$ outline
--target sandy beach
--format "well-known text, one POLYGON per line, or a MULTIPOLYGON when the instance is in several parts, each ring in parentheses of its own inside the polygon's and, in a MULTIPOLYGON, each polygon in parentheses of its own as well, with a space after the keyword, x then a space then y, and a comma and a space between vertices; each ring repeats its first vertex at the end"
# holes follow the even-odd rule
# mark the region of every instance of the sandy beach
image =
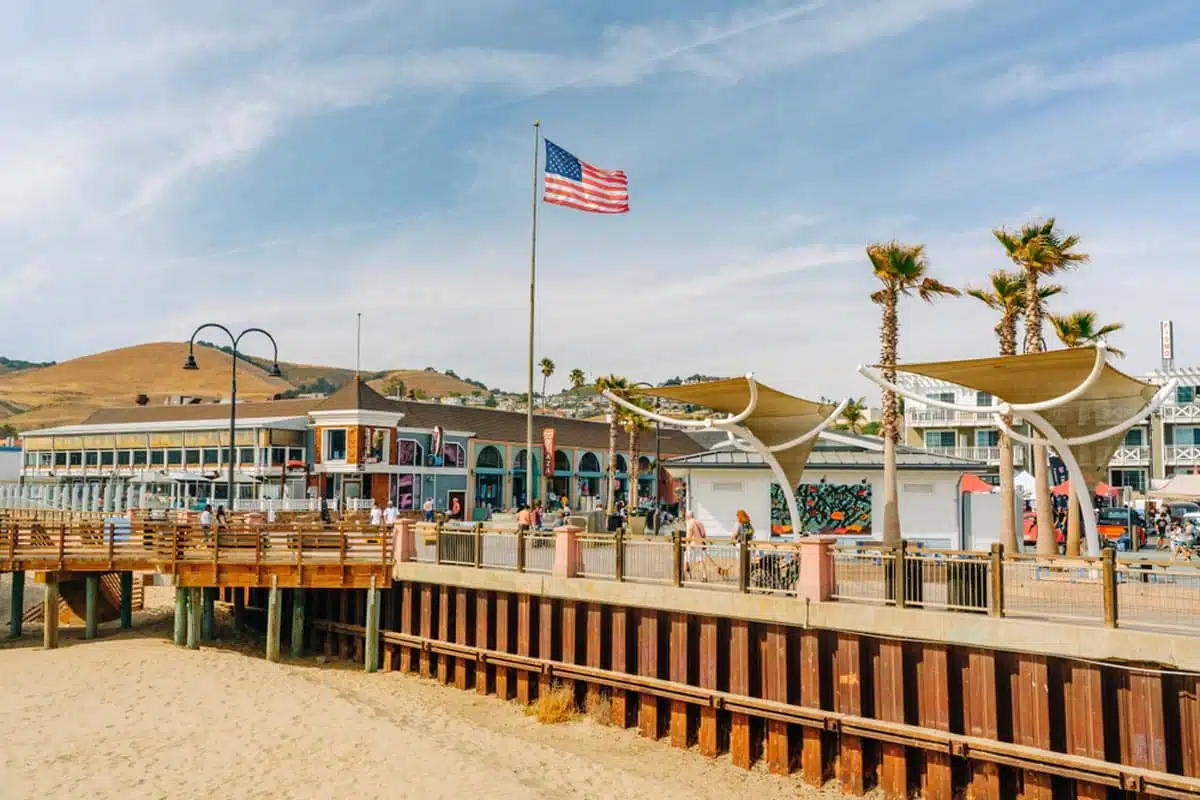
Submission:
MULTIPOLYGON (((364 674, 355 664, 320 664, 313 658, 274 664, 265 661, 254 638, 235 639, 224 616, 218 622, 223 642, 196 652, 169 643, 170 589, 148 588, 147 610, 136 615, 134 630, 121 633, 106 624, 98 641, 83 642, 82 631, 64 628, 60 650, 42 651, 39 627, 31 626, 22 641, 0 645, 0 711, 9 731, 21 731, 5 743, 0 770, 0 794, 7 797, 60 796, 193 798, 198 797, 631 798, 840 797, 833 785, 821 791, 809 790, 794 776, 788 779, 735 769, 727 758, 711 761, 584 718, 559 725, 542 725, 524 714, 522 708, 399 673, 364 674)), ((3 620, 7 622, 8 580, 3 585, 3 620)), ((40 595, 31 582, 26 595, 40 595)))

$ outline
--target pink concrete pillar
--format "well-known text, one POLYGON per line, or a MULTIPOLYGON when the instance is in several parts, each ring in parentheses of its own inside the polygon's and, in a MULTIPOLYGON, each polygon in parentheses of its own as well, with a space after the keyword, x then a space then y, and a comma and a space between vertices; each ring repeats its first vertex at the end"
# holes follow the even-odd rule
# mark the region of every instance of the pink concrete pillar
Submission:
POLYGON ((552 574, 561 577, 576 577, 582 570, 582 553, 578 536, 586 529, 576 526, 562 526, 555 529, 555 560, 552 574))
POLYGON ((412 520, 406 519, 398 519, 393 528, 394 541, 393 546, 394 557, 396 562, 407 562, 416 560, 416 554, 414 533, 412 520))
POLYGON ((833 537, 812 536, 798 538, 800 563, 800 569, 797 587, 799 597, 815 601, 824 601, 829 599, 834 591, 835 581, 835 568, 832 547, 837 540, 833 537))

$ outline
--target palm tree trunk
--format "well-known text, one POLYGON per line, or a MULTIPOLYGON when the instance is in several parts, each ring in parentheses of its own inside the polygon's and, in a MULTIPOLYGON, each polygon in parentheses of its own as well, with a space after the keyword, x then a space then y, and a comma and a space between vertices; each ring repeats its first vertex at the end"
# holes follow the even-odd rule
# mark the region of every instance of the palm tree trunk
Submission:
POLYGON ((616 466, 617 430, 618 422, 616 405, 610 402, 610 411, 611 417, 609 427, 608 468, 607 510, 607 516, 612 517, 616 512, 616 466))
POLYGON ((1069 497, 1068 519, 1066 537, 1066 556, 1078 556, 1080 552, 1081 526, 1081 514, 1079 497, 1074 487, 1072 487, 1069 497))
MULTIPOLYGON (((1011 438, 1002 433, 999 439, 999 465, 1001 508, 1001 542, 1007 554, 1019 552, 1014 474, 1014 446, 1011 438)), ((1011 426, 1011 418, 1007 418, 1005 422, 1011 426)))
POLYGON ((546 408, 546 388, 549 376, 544 375, 543 379, 543 383, 541 396, 542 400, 542 408, 544 412, 546 408))
MULTIPOLYGON (((1037 530, 1037 551, 1039 555, 1054 555, 1058 551, 1053 522, 1049 481, 1048 451, 1045 445, 1035 445, 1033 449, 1037 530)), ((1043 351, 1041 334, 1043 319, 1042 301, 1038 292, 1038 272, 1026 268, 1025 327, 1025 352, 1034 353, 1043 351)), ((1040 436, 1035 433, 1035 439, 1042 440, 1040 436)))
POLYGON ((634 427, 630 430, 628 447, 629 453, 627 496, 626 500, 629 511, 637 507, 639 495, 638 488, 639 467, 638 463, 639 455, 639 430, 635 422, 634 427))
MULTIPOLYGON (((883 395, 884 470, 883 539, 884 543, 897 543, 902 537, 898 505, 898 495, 896 457, 896 447, 898 436, 898 418, 896 393, 886 390, 883 395)), ((889 382, 895 382, 898 336, 897 295, 893 292, 883 305, 883 315, 881 335, 881 365, 884 376, 889 382)))

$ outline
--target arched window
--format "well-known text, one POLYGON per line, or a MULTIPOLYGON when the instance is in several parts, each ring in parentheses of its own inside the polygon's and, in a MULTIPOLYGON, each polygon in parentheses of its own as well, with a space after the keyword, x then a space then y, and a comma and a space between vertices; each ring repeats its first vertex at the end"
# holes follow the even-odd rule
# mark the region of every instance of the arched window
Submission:
POLYGON ((580 473, 597 473, 601 472, 600 463, 598 458, 595 453, 587 452, 582 455, 580 460, 579 469, 580 473))
POLYGON ((404 466, 420 466, 424 464, 423 449, 420 443, 411 439, 398 439, 397 446, 397 464, 404 466))
POLYGON ((503 457, 500 450, 496 446, 489 445, 482 448, 477 455, 476 468, 493 469, 503 469, 503 457))
POLYGON ((556 472, 571 472, 571 464, 570 459, 566 452, 562 450, 556 450, 554 460, 554 468, 556 472))
MULTIPOLYGON (((527 451, 524 449, 520 449, 514 458, 513 472, 522 473, 527 470, 527 451)), ((535 455, 534 462, 535 472, 539 466, 539 460, 535 455)))
POLYGON ((615 463, 616 465, 616 473, 622 473, 627 472, 627 462, 625 457, 621 454, 617 454, 615 463))
POLYGON ((638 471, 643 474, 651 471, 651 459, 645 455, 638 458, 638 471))
POLYGON ((443 467, 461 468, 465 467, 465 451, 462 445, 458 443, 448 442, 443 444, 443 467))

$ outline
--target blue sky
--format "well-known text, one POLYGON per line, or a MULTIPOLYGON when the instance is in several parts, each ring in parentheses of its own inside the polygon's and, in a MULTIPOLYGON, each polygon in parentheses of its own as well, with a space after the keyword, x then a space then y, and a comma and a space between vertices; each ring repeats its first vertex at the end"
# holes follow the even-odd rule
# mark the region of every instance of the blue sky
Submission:
MULTIPOLYGON (((1158 320, 1175 319, 1177 359, 1200 363, 1194 269, 1200 258, 1197 185, 1200 152, 1200 7, 1189 0, 836 0, 742 5, 705 0, 617 3, 481 0, 249 3, 231 1, 0 2, 7 23, 0 31, 0 246, 3 353, 12 357, 61 359, 142 341, 180 339, 208 319, 272 329, 287 361, 353 364, 355 311, 364 312, 364 368, 442 366, 515 391, 524 386, 532 121, 541 118, 545 135, 596 165, 629 173, 632 213, 609 218, 543 205, 540 212, 538 352, 569 368, 658 380, 674 374, 755 372, 765 381, 807 395, 873 394, 852 367, 877 359, 878 315, 864 245, 877 239, 925 242, 936 277, 956 285, 978 284, 1006 262, 989 229, 1051 214, 1082 239, 1093 262, 1067 278, 1059 312, 1087 308, 1127 326, 1112 342, 1130 352, 1122 368, 1139 373, 1157 365, 1158 320)), ((902 306, 902 359, 972 357, 994 352, 991 313, 965 298, 927 307, 914 300, 902 306)))

